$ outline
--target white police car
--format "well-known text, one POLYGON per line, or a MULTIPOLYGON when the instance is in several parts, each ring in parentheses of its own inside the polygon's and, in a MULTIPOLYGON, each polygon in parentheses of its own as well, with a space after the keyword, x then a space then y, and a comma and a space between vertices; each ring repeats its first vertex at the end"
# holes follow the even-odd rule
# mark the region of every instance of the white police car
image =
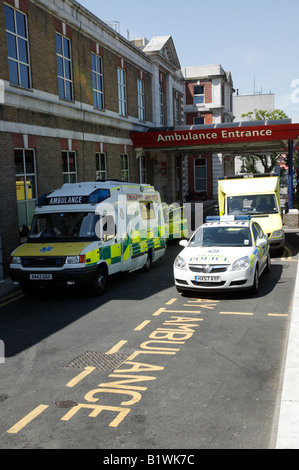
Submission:
POLYGON ((174 265, 174 279, 177 290, 182 293, 189 290, 206 290, 249 289, 254 293, 258 292, 260 275, 264 270, 270 272, 270 252, 268 239, 258 223, 251 220, 250 216, 206 217, 206 223, 200 226, 194 233, 190 240, 181 240, 180 245, 185 247, 175 260, 174 265))

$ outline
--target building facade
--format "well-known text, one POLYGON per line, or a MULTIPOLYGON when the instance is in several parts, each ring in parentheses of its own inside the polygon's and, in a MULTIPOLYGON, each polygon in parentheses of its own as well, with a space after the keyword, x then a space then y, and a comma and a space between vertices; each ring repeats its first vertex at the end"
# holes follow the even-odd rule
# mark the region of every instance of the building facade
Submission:
MULTIPOLYGON (((221 65, 207 65, 203 66, 186 67, 182 69, 182 73, 185 80, 185 99, 184 106, 185 124, 189 126, 202 126, 232 122, 234 117, 233 112, 233 84, 231 73, 224 71, 221 65)), ((201 154, 195 153, 185 158, 185 194, 191 189, 196 192, 203 191, 207 193, 207 197, 212 199, 217 196, 217 180, 219 176, 234 174, 234 157, 230 155, 218 154, 201 154)))
POLYGON ((130 137, 132 131, 143 131, 152 127, 180 125, 183 121, 184 80, 171 36, 130 42, 74 0, 0 0, 0 199, 1 203, 0 222, 0 279, 7 271, 10 253, 19 244, 22 226, 30 224, 36 202, 41 195, 60 186, 65 182, 88 181, 99 179, 113 179, 154 184, 161 193, 165 202, 173 202, 182 190, 182 182, 175 177, 182 169, 182 157, 158 153, 136 155, 130 137))

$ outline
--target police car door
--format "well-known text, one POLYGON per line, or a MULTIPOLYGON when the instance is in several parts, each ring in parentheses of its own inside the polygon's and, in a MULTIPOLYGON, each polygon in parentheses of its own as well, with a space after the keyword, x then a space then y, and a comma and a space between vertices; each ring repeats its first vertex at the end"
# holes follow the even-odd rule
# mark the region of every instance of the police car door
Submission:
POLYGON ((257 245, 260 270, 263 268, 266 263, 267 259, 267 242, 262 231, 260 227, 257 223, 253 223, 253 232, 255 240, 255 244, 257 245))

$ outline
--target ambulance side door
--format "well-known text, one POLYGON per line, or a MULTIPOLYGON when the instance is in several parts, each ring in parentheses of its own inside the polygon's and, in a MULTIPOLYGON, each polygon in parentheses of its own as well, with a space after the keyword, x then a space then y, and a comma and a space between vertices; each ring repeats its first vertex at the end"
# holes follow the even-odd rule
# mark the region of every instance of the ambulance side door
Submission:
POLYGON ((109 274, 113 274, 118 272, 122 270, 122 244, 117 234, 116 220, 114 215, 106 215, 103 219, 103 235, 102 237, 104 258, 108 265, 109 269, 109 274))

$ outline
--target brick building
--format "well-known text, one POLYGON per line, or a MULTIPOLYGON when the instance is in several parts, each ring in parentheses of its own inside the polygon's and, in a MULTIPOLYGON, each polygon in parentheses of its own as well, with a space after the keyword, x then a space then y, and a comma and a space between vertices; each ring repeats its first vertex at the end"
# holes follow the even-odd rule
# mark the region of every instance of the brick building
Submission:
MULTIPOLYGON (((204 126, 224 123, 229 123, 233 121, 233 85, 231 73, 224 71, 221 65, 207 65, 181 68, 185 81, 185 101, 184 106, 185 124, 189 126, 204 126)), ((215 153, 216 154, 201 154, 195 153, 185 158, 185 194, 190 189, 197 191, 206 191, 209 198, 217 197, 217 180, 219 176, 234 174, 234 156, 215 153)))
POLYGON ((166 202, 172 202, 182 195, 182 180, 178 181, 182 167, 183 156, 157 153, 136 155, 130 137, 131 131, 144 131, 151 127, 181 125, 183 121, 184 80, 171 36, 164 36, 147 41, 143 39, 130 42, 73 0, 0 0, 0 236, 0 279, 7 270, 10 252, 19 244, 19 228, 29 224, 38 196, 60 186, 64 182, 85 181, 110 178, 155 184, 166 202))

